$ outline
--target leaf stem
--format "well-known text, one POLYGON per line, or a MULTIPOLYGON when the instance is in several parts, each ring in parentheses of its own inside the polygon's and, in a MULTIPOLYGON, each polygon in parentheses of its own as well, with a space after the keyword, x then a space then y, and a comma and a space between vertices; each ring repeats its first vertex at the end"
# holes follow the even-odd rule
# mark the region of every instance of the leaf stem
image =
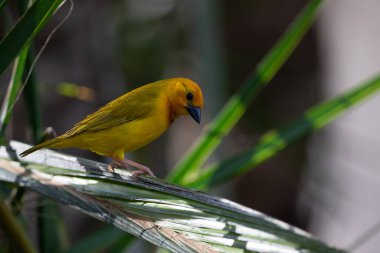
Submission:
POLYGON ((6 233, 11 237, 14 242, 17 242, 17 246, 23 251, 21 252, 30 253, 37 253, 36 249, 34 247, 26 234, 24 229, 22 227, 18 222, 15 217, 10 210, 10 209, 5 202, 1 198, 0 203, 0 223, 6 233))

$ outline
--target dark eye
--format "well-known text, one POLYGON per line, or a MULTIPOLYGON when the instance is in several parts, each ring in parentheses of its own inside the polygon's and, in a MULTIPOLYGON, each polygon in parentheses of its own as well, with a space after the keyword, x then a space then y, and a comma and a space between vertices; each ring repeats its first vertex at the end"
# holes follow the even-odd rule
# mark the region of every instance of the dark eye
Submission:
POLYGON ((186 98, 189 100, 193 100, 193 93, 189 92, 186 94, 186 98))

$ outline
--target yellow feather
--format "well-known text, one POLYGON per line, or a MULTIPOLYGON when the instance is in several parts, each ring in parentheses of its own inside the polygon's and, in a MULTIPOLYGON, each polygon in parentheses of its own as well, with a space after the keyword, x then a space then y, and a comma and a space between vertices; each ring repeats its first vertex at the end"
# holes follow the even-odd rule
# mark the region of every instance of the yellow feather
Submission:
POLYGON ((124 159, 124 153, 138 149, 159 137, 164 132, 168 129, 171 124, 178 116, 188 114, 188 107, 202 108, 203 104, 203 99, 201 90, 195 82, 185 78, 172 78, 151 83, 138 88, 112 101, 78 123, 71 129, 64 134, 54 139, 35 146, 21 153, 21 157, 27 155, 37 150, 45 147, 54 148, 65 148, 72 147, 76 148, 87 149, 93 152, 120 160, 124 159))

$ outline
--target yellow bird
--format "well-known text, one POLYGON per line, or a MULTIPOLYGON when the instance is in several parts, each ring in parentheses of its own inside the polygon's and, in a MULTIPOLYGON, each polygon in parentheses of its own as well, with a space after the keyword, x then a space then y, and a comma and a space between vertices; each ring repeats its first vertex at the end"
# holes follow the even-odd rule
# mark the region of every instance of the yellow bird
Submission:
POLYGON ((87 149, 100 155, 112 157, 113 161, 107 169, 112 173, 114 167, 121 166, 125 168, 129 165, 141 169, 133 172, 134 177, 144 173, 154 176, 151 170, 147 167, 132 161, 124 158, 124 154, 140 148, 154 140, 167 130, 176 118, 182 115, 190 115, 196 122, 200 123, 201 117, 200 109, 203 107, 203 97, 201 89, 196 83, 189 79, 183 78, 173 78, 162 80, 142 86, 125 94, 102 107, 94 113, 89 115, 64 134, 53 139, 37 145, 21 153, 21 156, 25 156, 33 152, 42 148, 76 148, 87 149))

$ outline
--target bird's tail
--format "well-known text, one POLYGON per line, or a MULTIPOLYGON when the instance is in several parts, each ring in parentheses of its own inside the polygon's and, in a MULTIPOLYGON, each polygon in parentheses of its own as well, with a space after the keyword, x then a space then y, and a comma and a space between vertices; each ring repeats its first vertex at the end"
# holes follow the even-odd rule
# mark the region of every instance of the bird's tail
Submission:
POLYGON ((63 145, 58 145, 64 141, 64 138, 61 138, 59 135, 59 137, 49 140, 34 146, 26 150, 19 155, 22 157, 26 156, 42 148, 50 147, 51 148, 55 147, 53 148, 63 147, 63 145))

